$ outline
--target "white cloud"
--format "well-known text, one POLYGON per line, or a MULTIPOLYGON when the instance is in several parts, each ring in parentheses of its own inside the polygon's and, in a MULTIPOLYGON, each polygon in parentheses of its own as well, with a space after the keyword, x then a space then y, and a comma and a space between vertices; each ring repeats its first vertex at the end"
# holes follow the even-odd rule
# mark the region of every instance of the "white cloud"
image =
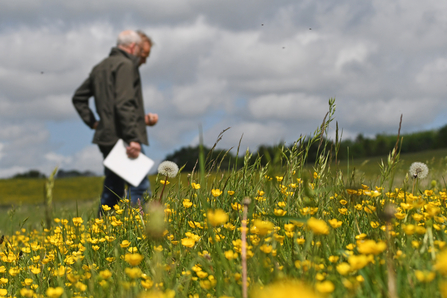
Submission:
POLYGON ((340 51, 336 60, 335 65, 338 70, 339 70, 346 64, 355 62, 360 64, 364 63, 370 51, 371 47, 364 44, 355 44, 357 45, 353 45, 347 46, 340 51))
POLYGON ((416 83, 419 84, 420 88, 425 91, 432 93, 432 92, 439 93, 435 91, 440 91, 445 94, 445 90, 447 89, 447 84, 445 79, 447 76, 447 59, 443 58, 439 58, 430 62, 424 66, 420 73, 416 75, 416 83))
POLYGON ((160 114, 158 125, 149 129, 151 154, 161 160, 168 152, 197 141, 198 124, 203 124, 207 143, 213 143, 220 131, 231 126, 221 142, 221 146, 236 146, 243 133, 243 145, 253 148, 260 144, 274 144, 280 141, 293 142, 302 134, 312 133, 320 124, 327 110, 327 99, 336 97, 337 111, 335 116, 346 135, 396 133, 400 114, 404 114, 402 131, 413 131, 429 125, 435 118, 447 113, 446 89, 447 61, 445 57, 446 42, 442 37, 447 29, 447 3, 435 0, 424 1, 410 0, 361 2, 353 0, 343 0, 336 2, 306 0, 302 1, 230 1, 210 2, 205 0, 189 1, 94 1, 0 1, 4 13, 0 21, 0 113, 1 173, 33 167, 49 170, 56 164, 81 170, 90 169, 102 172, 101 156, 96 146, 85 144, 85 149, 67 152, 58 147, 59 140, 79 137, 49 128, 46 122, 63 123, 79 119, 71 103, 71 96, 95 64, 108 55, 120 30, 139 27, 153 37, 155 44, 147 64, 141 68, 146 110, 160 114))
POLYGON ((315 119, 319 117, 322 119, 327 111, 327 99, 322 99, 318 97, 301 93, 291 93, 282 95, 276 94, 270 94, 251 99, 249 100, 248 109, 252 117, 259 120, 288 120, 303 121, 315 119))

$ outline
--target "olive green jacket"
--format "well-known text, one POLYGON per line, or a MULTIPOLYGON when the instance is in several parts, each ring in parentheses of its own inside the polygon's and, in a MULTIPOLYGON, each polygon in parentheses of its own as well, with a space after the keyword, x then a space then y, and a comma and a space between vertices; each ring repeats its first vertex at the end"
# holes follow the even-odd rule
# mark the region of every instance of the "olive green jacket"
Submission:
POLYGON ((75 92, 72 101, 74 106, 84 122, 92 129, 94 124, 97 121, 93 112, 89 107, 89 98, 93 96, 95 100, 96 111, 100 119, 93 138, 93 143, 103 146, 113 146, 120 138, 128 143, 133 141, 148 145, 148 140, 145 121, 145 116, 140 77, 138 66, 139 58, 117 48, 112 48, 109 56, 93 68, 89 76, 75 92))

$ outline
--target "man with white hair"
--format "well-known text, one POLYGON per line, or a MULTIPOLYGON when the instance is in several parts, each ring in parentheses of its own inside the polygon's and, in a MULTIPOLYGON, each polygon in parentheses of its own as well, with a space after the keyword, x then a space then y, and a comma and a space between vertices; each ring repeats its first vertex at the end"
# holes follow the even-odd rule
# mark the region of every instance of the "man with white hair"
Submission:
MULTIPOLYGON (((120 33, 117 40, 117 46, 112 49, 108 57, 94 67, 89 76, 75 92, 72 101, 83 121, 91 128, 96 130, 92 141, 99 146, 104 158, 108 155, 118 140, 122 139, 128 144, 127 153, 129 157, 136 158, 142 150, 141 144, 148 145, 148 138, 145 126, 154 126, 158 120, 158 115, 150 113, 145 114, 142 93, 140 76, 138 68, 141 64, 141 58, 143 50, 141 37, 136 31, 127 30, 120 33), (96 118, 88 103, 90 97, 94 97, 95 107, 99 117, 99 122, 96 118)), ((124 194, 125 181, 105 167, 105 177, 103 191, 101 197, 101 205, 114 206, 124 194)), ((149 179, 144 179, 138 187, 130 187, 130 194, 133 206, 138 199, 142 200, 144 191, 150 191, 149 179)))

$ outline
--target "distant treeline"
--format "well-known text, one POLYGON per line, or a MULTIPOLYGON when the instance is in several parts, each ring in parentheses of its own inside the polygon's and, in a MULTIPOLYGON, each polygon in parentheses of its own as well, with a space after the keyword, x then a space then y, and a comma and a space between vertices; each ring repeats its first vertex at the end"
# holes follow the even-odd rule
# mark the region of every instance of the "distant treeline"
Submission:
MULTIPOLYGON (((320 144, 326 144, 327 151, 330 149, 335 159, 335 149, 337 145, 339 148, 337 156, 338 160, 344 160, 348 158, 348 153, 350 159, 355 158, 367 158, 377 156, 383 156, 389 154, 396 144, 397 139, 397 135, 377 134, 374 139, 365 137, 360 133, 354 140, 349 139, 343 140, 338 144, 331 140, 324 139, 313 143, 310 147, 306 161, 309 163, 315 162, 320 144)), ((432 130, 400 135, 403 140, 399 145, 402 153, 420 152, 422 151, 447 148, 447 125, 437 130, 432 130)), ((244 157, 236 157, 235 150, 212 149, 204 147, 204 154, 206 158, 207 169, 217 168, 218 167, 223 170, 235 167, 240 168, 244 163, 244 157)), ((169 160, 174 162, 180 167, 185 166, 183 171, 190 172, 195 168, 198 169, 196 163, 199 157, 199 146, 193 147, 183 147, 166 156, 165 160, 169 160)), ((276 163, 280 159, 282 150, 287 145, 280 144, 272 146, 261 145, 256 152, 251 152, 252 156, 249 162, 254 162, 258 155, 261 159, 261 164, 276 163)), ((67 171, 60 169, 55 178, 87 176, 95 176, 95 174, 89 171, 81 172, 74 170, 67 171)), ((27 172, 14 175, 12 178, 46 178, 46 176, 37 170, 31 170, 27 172)), ((301 150, 306 148, 309 140, 305 140, 299 144, 301 150)), ((288 146, 290 149, 293 145, 288 146)))
MULTIPOLYGON (((96 174, 92 172, 88 171, 80 172, 76 170, 67 170, 59 169, 56 175, 56 178, 63 178, 87 176, 96 176, 96 174)), ((12 178, 46 178, 46 175, 35 169, 22 173, 15 174, 12 178)))
MULTIPOLYGON (((327 150, 331 150, 335 159, 336 144, 340 147, 337 156, 338 160, 346 160, 349 153, 349 158, 367 158, 377 156, 383 156, 389 154, 396 144, 397 140, 397 135, 377 134, 374 139, 365 137, 360 133, 354 140, 349 139, 343 140, 338 144, 331 140, 323 139, 313 143, 310 147, 306 161, 312 163, 316 161, 320 144, 326 144, 327 150)), ((402 153, 420 152, 422 151, 447 148, 447 125, 437 130, 432 130, 401 135, 402 141, 398 146, 402 153)), ((237 157, 234 153, 234 148, 230 153, 225 150, 217 149, 212 150, 205 147, 203 152, 207 158, 207 168, 220 166, 223 171, 229 167, 241 167, 244 162, 244 157, 237 157)), ((191 172, 196 165, 199 155, 199 146, 194 147, 182 147, 171 154, 167 155, 165 159, 175 162, 181 167, 185 164, 184 171, 191 172)), ((253 152, 250 162, 254 162, 255 158, 261 156, 261 164, 264 165, 269 162, 273 163, 277 162, 281 155, 280 152, 285 145, 279 144, 280 145, 269 146, 263 145, 259 147, 257 151, 253 152)), ((301 149, 307 148, 308 140, 305 140, 299 145, 301 149)), ((293 145, 288 146, 290 149, 293 145)))

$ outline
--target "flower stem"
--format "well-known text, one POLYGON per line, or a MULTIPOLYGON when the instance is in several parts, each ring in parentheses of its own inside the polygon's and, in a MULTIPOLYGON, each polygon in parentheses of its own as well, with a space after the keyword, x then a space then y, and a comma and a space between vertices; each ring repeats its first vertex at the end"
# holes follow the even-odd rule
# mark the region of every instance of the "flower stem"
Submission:
POLYGON ((159 201, 160 205, 162 202, 162 198, 165 187, 167 183, 168 175, 166 175, 165 181, 164 181, 162 190, 160 196, 159 201))
POLYGON ((246 237, 247 221, 247 216, 248 206, 250 201, 246 199, 244 199, 243 204, 243 215, 241 236, 242 240, 241 248, 242 268, 242 290, 243 298, 247 298, 248 291, 247 290, 247 257, 246 253, 247 247, 246 237))

